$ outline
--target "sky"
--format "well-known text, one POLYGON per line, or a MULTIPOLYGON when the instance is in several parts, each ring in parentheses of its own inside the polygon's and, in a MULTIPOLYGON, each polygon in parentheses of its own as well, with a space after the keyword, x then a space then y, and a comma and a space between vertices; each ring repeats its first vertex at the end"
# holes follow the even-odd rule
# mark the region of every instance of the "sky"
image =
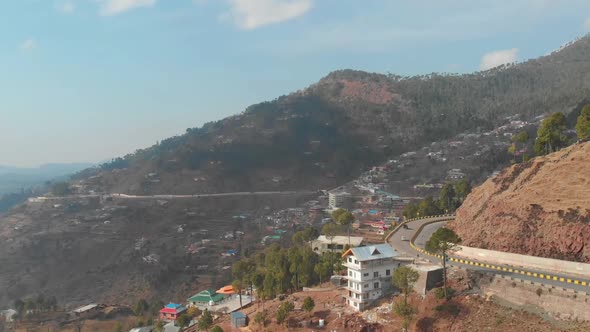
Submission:
POLYGON ((590 1, 580 0, 298 0, 0 0, 0 165, 28 167, 57 162, 100 162, 147 147, 164 138, 184 133, 186 129, 241 112, 249 105, 274 98, 309 86, 333 70, 349 68, 374 72, 410 75, 437 72, 472 72, 510 62, 517 62, 547 54, 567 42, 590 32, 590 1))

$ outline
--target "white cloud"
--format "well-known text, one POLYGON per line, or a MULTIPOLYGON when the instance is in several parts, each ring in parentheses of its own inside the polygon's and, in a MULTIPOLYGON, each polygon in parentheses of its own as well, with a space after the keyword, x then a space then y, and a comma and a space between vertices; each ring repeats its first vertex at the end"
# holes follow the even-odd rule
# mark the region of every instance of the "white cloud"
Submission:
POLYGON ((149 7, 154 6, 157 0, 100 0, 101 6, 101 15, 108 16, 116 15, 132 9, 143 7, 149 7))
POLYGON ((266 25, 278 23, 292 19, 302 15, 309 11, 313 7, 312 0, 229 0, 231 7, 230 12, 222 15, 222 18, 231 17, 235 23, 241 28, 246 29, 254 29, 266 25))
POLYGON ((31 38, 29 38, 21 43, 19 46, 20 49, 24 51, 30 51, 34 50, 37 46, 37 44, 35 40, 31 38))
POLYGON ((75 8, 75 6, 73 2, 69 1, 65 1, 58 6, 58 10, 63 13, 68 14, 74 12, 75 8))
POLYGON ((517 61, 518 53, 519 50, 516 48, 511 48, 513 49, 502 50, 491 52, 484 55, 481 60, 480 69, 482 70, 486 70, 508 63, 512 63, 517 61))
POLYGON ((586 30, 590 30, 590 18, 589 18, 585 20, 583 24, 583 25, 586 30))

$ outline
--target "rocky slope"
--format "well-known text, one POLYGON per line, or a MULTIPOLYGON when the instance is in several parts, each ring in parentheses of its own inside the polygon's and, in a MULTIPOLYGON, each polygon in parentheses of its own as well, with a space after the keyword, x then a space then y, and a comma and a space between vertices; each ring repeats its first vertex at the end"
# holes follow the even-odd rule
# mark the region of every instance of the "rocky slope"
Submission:
POLYGON ((584 262, 590 262, 590 142, 573 145, 556 153, 533 159, 526 163, 511 166, 472 191, 457 213, 457 219, 448 226, 455 230, 463 239, 463 245, 537 256, 584 262))

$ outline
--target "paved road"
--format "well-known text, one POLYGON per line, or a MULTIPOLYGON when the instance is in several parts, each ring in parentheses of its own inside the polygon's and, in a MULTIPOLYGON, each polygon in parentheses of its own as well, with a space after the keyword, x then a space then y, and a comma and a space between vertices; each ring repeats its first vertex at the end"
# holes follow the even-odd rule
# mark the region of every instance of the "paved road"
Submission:
POLYGON ((447 217, 439 217, 437 218, 432 218, 413 221, 407 224, 407 229, 402 227, 389 238, 388 242, 394 249, 403 255, 411 257, 424 257, 424 255, 414 249, 410 245, 410 240, 421 226, 437 220, 441 220, 440 222, 430 225, 426 225, 422 232, 418 236, 414 244, 420 247, 424 247, 425 243, 433 232, 444 225, 449 218, 447 217))
MULTIPOLYGON (((501 265, 483 261, 477 261, 480 266, 473 265, 474 260, 470 263, 462 263, 458 261, 464 258, 454 255, 449 255, 450 260, 447 263, 448 266, 458 267, 475 271, 487 272, 528 281, 532 281, 561 288, 565 288, 590 293, 590 280, 558 273, 551 271, 544 271, 536 269, 531 269, 521 266, 501 265), (578 281, 578 285, 573 283, 574 279, 578 281), (551 276, 551 280, 546 279, 547 275, 551 276), (572 283, 567 283, 567 279, 571 279, 572 283), (543 279, 539 278, 542 274, 543 279)), ((445 218, 431 218, 429 219, 418 220, 408 223, 408 229, 401 228, 391 236, 388 242, 395 250, 405 256, 425 258, 433 262, 440 264, 440 259, 425 255, 412 248, 409 241, 419 229, 423 225, 425 225, 422 231, 418 234, 414 243, 418 248, 424 248, 426 242, 437 229, 445 225, 447 221, 431 222, 444 219, 445 218)))
POLYGON ((36 198, 43 200, 59 200, 71 198, 82 198, 99 197, 105 195, 109 195, 116 198, 131 199, 164 199, 187 198, 217 197, 236 196, 265 195, 279 195, 302 194, 311 194, 318 193, 315 191, 269 191, 265 192, 231 192, 223 193, 201 194, 195 194, 183 195, 171 194, 149 195, 132 195, 117 193, 91 194, 85 195, 61 196, 42 196, 36 198))

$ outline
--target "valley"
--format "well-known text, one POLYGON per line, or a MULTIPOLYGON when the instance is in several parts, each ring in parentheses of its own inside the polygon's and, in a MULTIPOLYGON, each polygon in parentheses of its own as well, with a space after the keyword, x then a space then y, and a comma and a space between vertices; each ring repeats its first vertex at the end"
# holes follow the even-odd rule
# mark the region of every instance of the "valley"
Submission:
MULTIPOLYGON (((335 225, 329 245, 337 234, 361 237, 364 245, 372 247, 389 243, 398 267, 408 264, 429 271, 439 270, 439 261, 424 252, 428 238, 444 225, 459 235, 465 248, 485 249, 585 263, 590 262, 587 239, 589 215, 588 159, 590 143, 576 142, 575 122, 590 99, 590 36, 586 36, 547 56, 466 75, 426 75, 407 77, 343 70, 332 72, 311 86, 285 96, 251 106, 240 113, 163 140, 154 145, 80 171, 49 191, 29 198, 0 216, 0 305, 7 308, 20 299, 55 297, 65 312, 90 303, 123 308, 127 316, 148 317, 130 311, 138 302, 182 304, 191 294, 230 285, 237 280, 243 292, 254 284, 252 275, 238 280, 234 267, 245 258, 265 262, 264 250, 294 249, 274 266, 258 267, 258 289, 278 287, 282 292, 264 294, 245 310, 253 317, 266 300, 272 308, 292 300, 300 313, 299 270, 292 262, 302 249, 315 258, 322 257, 309 239, 297 239, 294 234, 309 229, 326 231, 325 225, 335 225), (538 127, 555 111, 565 114, 559 138, 565 143, 560 151, 534 158, 538 127), (435 203, 438 214, 452 214, 451 201, 459 207, 452 221, 423 219, 404 224, 404 208, 425 199, 435 203), (442 189, 461 182, 472 191, 466 198, 448 198, 447 206, 437 201, 442 189), (351 223, 343 223, 331 213, 341 207, 350 210, 351 223), (274 285, 266 269, 283 268, 272 277, 291 288, 274 285)), ((413 293, 411 302, 425 310, 414 326, 450 328, 460 313, 467 323, 474 312, 503 312, 498 306, 486 302, 486 289, 495 292, 517 279, 533 284, 523 294, 534 294, 533 287, 565 290, 554 296, 577 302, 586 297, 588 278, 542 270, 480 262, 475 267, 459 255, 450 255, 451 284, 462 292, 441 304, 433 298, 441 283, 424 290, 422 299, 413 293), (552 277, 541 285, 534 284, 540 275, 552 277), (566 288, 577 293, 572 299, 566 288)), ((319 260, 308 279, 319 277, 320 284, 302 291, 329 291, 331 298, 309 315, 312 320, 330 318, 329 327, 356 323, 351 329, 372 324, 402 327, 391 306, 399 291, 378 293, 384 302, 371 308, 370 315, 355 314, 352 299, 367 301, 364 293, 353 298, 351 287, 322 282, 326 272, 346 281, 352 275, 336 271, 334 261, 326 268, 319 260), (374 319, 381 313, 389 319, 374 319)), ((518 313, 542 329, 552 329, 545 323, 518 313)), ((371 287, 386 289, 381 279, 371 287)), ((339 252, 353 250, 340 243, 339 252)), ((227 326, 227 316, 215 318, 227 326)), ((150 318, 161 309, 151 307, 150 318)), ((72 324, 84 319, 73 317, 72 324)), ((489 321, 479 326, 492 327, 489 321)))

